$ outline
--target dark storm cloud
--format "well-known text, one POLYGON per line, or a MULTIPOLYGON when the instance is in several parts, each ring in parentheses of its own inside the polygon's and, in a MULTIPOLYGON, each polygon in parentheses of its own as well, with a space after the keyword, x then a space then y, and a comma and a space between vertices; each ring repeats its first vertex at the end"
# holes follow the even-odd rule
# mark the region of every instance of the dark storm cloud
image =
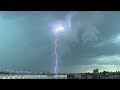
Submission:
MULTIPOLYGON (((3 52, 5 52, 5 56, 6 55, 10 53, 11 57, 10 56, 9 61, 6 57, 6 61, 8 60, 7 66, 9 66, 9 64, 18 66, 18 68, 20 64, 21 65, 23 66, 23 71, 24 67, 28 67, 28 69, 32 67, 35 67, 31 69, 37 71, 45 70, 46 71, 51 71, 51 65, 52 59, 50 59, 51 51, 50 53, 49 48, 51 48, 48 36, 47 37, 47 32, 49 33, 48 29, 47 31, 43 21, 46 21, 44 20, 39 20, 45 18, 46 19, 45 17, 41 18, 41 16, 37 16, 37 14, 33 13, 33 14, 35 14, 34 18, 33 15, 32 17, 32 12, 28 14, 27 12, 6 12, 8 13, 3 13, 2 16, 6 21, 7 23, 8 19, 10 21, 14 21, 14 26, 13 24, 9 24, 12 25, 12 28, 3 28, 7 30, 6 33, 1 33, 3 37, 1 38, 5 38, 5 35, 8 41, 8 39, 7 33, 9 33, 8 35, 14 35, 14 38, 10 38, 10 40, 13 39, 13 42, 9 42, 8 44, 10 44, 5 46, 8 48, 4 48, 3 52), (12 46, 10 51, 10 49, 9 49, 11 43, 14 45, 14 49, 12 46), (18 28, 19 28, 19 33, 13 33, 18 31, 17 27, 18 28), (16 61, 13 62, 14 57, 16 57, 16 61), (14 52, 15 51, 13 50, 16 50, 16 54, 10 52, 14 52), (15 42, 15 38, 19 38, 17 42, 17 39, 15 42), (49 58, 50 60, 47 59, 49 58), (17 22, 17 26, 16 25, 17 22), (19 18, 21 19, 18 19, 19 18), (14 30, 11 30, 12 29, 14 30), (21 62, 23 63, 20 63, 21 62)), ((2 62, 5 62, 5 60, 4 56, 2 56, 4 61, 2 62)), ((5 63, 3 63, 4 68, 5 67, 5 63)), ((5 44, 4 42, 1 43, 5 44)), ((39 15, 41 15, 40 13, 39 15)))
MULTIPOLYGON (((52 71, 54 66, 53 45, 52 43, 54 38, 52 32, 49 27, 50 26, 48 25, 56 20, 61 20, 59 19, 66 20, 70 20, 71 22, 71 30, 68 31, 66 35, 64 35, 58 43, 59 43, 59 51, 60 55, 59 57, 61 61, 60 65, 61 69, 62 67, 69 68, 66 70, 75 70, 71 67, 80 66, 98 64, 98 66, 100 65, 107 64, 108 61, 104 62, 104 56, 109 58, 117 58, 116 61, 117 63, 119 60, 119 52, 120 54, 119 42, 114 42, 116 38, 115 37, 120 33, 119 28, 120 30, 119 24, 120 26, 120 12, 115 11, 113 12, 96 12, 92 11, 71 12, 65 11, 57 12, 59 11, 53 12, 55 11, 36 12, 32 11, 24 12, 26 11, 23 11, 19 12, 1 12, 1 17, 7 21, 14 21, 11 27, 12 28, 6 28, 5 27, 6 31, 10 30, 9 32, 10 38, 13 34, 12 40, 13 38, 13 42, 9 43, 7 44, 11 44, 11 47, 6 45, 6 48, 8 47, 6 50, 4 46, 4 52, 2 52, 6 55, 10 53, 11 52, 13 48, 11 43, 15 46, 13 52, 14 50, 14 52, 10 58, 13 59, 14 54, 15 54, 15 55, 14 60, 21 56, 18 60, 14 61, 15 63, 10 63, 17 66, 19 64, 15 64, 19 63, 27 68, 32 68, 32 70, 39 71, 52 71), (19 35, 19 40, 14 38, 18 38, 19 35), (13 26, 15 28, 12 30, 13 26), (17 41, 20 43, 15 43, 17 41), (65 18, 69 17, 69 19, 65 18), (5 52, 10 52, 8 53, 5 52)), ((1 57, 2 58, 7 62, 8 58, 5 58, 2 54, 1 57)), ((114 65, 118 64, 111 60, 109 64, 113 63, 114 65)), ((8 42, 4 41, 3 45, 8 42)), ((2 34, 3 32, 7 37, 7 33, 5 34, 2 30, 2 34)), ((5 36, 1 37, 3 36, 0 37, 5 38, 5 36)), ((11 39, 7 39, 5 40, 9 40, 11 39)), ((3 47, 2 45, 1 48, 3 47)))
MULTIPOLYGON (((93 34, 96 36, 93 38, 90 36, 88 35, 90 35, 92 31, 91 31, 89 27, 88 30, 88 34, 86 35, 86 39, 90 39, 94 41, 93 39, 96 37, 97 37, 97 41, 95 42, 88 41, 86 44, 83 44, 83 42, 81 40, 82 37, 80 36, 84 35, 80 32, 83 31, 85 34, 84 29, 84 27, 77 31, 77 34, 79 39, 78 43, 69 43, 70 50, 71 52, 64 55, 64 59, 67 61, 63 64, 70 66, 75 65, 84 65, 89 64, 87 65, 97 63, 97 60, 92 58, 97 57, 103 55, 107 56, 119 54, 120 53, 120 49, 118 45, 117 47, 113 41, 114 39, 112 37, 119 33, 119 27, 116 26, 119 26, 120 20, 119 22, 120 18, 119 16, 120 12, 99 12, 98 16, 97 14, 96 17, 96 19, 95 20, 93 16, 93 18, 93 20, 89 17, 91 16, 87 16, 86 15, 87 19, 85 17, 83 18, 84 23, 88 23, 90 26, 95 27, 96 27, 97 31, 99 32, 97 36, 97 34, 93 34), (99 44, 100 44, 103 43, 103 45, 99 47, 94 47, 99 44), (99 20, 100 15, 102 15, 102 18, 99 20), (84 19, 85 18, 85 21, 84 19)), ((96 13, 92 12, 91 12, 94 17, 95 16, 94 14, 96 13)), ((80 16, 80 15, 81 14, 77 15, 80 16)), ((100 64, 99 62, 98 64, 100 64)), ((87 25, 86 26, 87 28, 87 25)))

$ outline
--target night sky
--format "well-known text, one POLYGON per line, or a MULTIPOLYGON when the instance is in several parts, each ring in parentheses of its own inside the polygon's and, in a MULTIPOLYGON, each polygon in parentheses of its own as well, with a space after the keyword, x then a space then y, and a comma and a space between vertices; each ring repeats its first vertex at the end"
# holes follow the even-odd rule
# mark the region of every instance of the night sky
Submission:
POLYGON ((56 24, 57 22, 55 21, 61 21, 65 27, 65 31, 63 32, 59 32, 58 38, 59 38, 57 45, 58 45, 57 51, 59 59, 58 65, 59 67, 59 72, 71 73, 74 72, 91 72, 92 70, 97 68, 101 71, 107 70, 108 71, 115 71, 120 69, 120 12, 118 11, 4 11, 6 12, 2 11, 0 13, 0 66, 1 70, 3 69, 20 70, 24 71, 43 72, 54 72, 55 61, 54 50, 54 45, 53 43, 55 39, 54 31, 51 27, 53 23, 56 24), (70 23, 70 28, 67 27, 68 23, 70 23))

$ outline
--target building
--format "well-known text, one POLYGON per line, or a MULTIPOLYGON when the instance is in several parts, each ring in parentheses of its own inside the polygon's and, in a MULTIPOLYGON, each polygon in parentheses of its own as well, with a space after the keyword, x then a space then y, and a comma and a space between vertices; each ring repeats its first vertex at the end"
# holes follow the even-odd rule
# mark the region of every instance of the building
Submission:
POLYGON ((81 74, 76 74, 73 76, 77 79, 81 79, 81 74))
POLYGON ((93 77, 92 73, 86 73, 82 75, 81 78, 82 79, 93 79, 93 77))
POLYGON ((97 70, 99 69, 96 69, 92 71, 94 72, 92 73, 96 73, 95 74, 100 72, 97 70))
POLYGON ((81 74, 79 73, 75 74, 69 74, 67 75, 67 79, 81 79, 81 74))

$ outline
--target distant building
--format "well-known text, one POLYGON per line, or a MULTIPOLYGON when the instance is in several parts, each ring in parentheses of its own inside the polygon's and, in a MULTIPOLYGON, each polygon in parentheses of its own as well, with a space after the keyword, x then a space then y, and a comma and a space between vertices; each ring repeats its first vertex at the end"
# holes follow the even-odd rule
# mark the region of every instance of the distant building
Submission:
POLYGON ((81 74, 76 74, 73 76, 77 79, 81 79, 81 74))
POLYGON ((97 70, 99 69, 96 69, 92 71, 94 72, 92 73, 96 73, 95 74, 100 72, 97 70))
POLYGON ((81 78, 82 79, 93 79, 93 75, 89 73, 86 73, 82 75, 81 78))
POLYGON ((74 74, 68 74, 67 77, 67 79, 75 79, 74 74))

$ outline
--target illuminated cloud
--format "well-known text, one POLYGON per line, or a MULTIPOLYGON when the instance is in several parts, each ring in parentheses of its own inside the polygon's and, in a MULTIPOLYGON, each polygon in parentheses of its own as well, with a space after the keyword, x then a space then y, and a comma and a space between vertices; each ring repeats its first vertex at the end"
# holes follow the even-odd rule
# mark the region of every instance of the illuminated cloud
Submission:
POLYGON ((116 55, 106 56, 102 55, 104 56, 100 56, 95 58, 98 64, 109 64, 107 65, 112 64, 110 65, 114 65, 118 64, 116 65, 120 64, 120 55, 116 55))
POLYGON ((120 34, 119 34, 114 38, 113 43, 118 44, 120 44, 120 34))

